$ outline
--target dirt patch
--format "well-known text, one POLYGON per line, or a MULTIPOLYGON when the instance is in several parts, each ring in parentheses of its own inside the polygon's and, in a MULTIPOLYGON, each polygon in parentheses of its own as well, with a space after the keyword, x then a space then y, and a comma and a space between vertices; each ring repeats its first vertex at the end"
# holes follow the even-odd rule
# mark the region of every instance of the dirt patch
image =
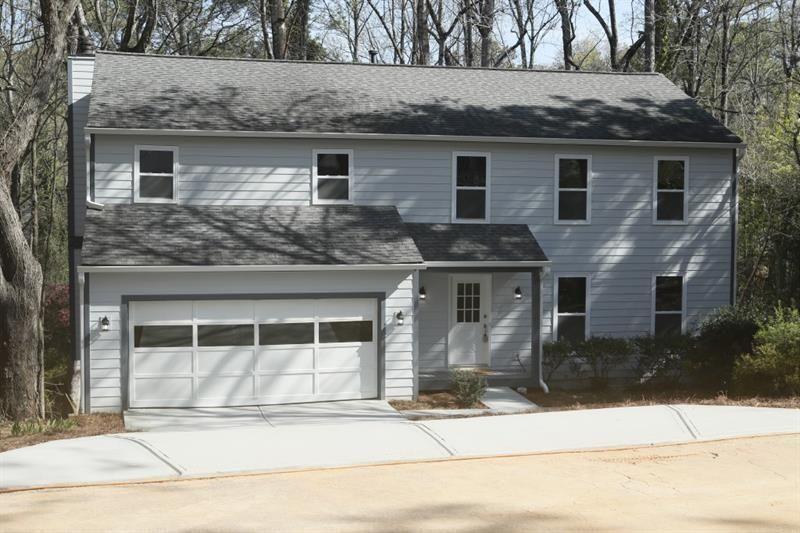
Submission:
POLYGON ((780 398, 750 397, 732 397, 722 394, 715 394, 692 391, 630 391, 614 389, 600 391, 571 391, 555 390, 546 395, 539 390, 528 392, 527 397, 545 410, 552 411, 653 405, 662 404, 687 404, 793 408, 800 408, 800 396, 795 396, 780 398))
POLYGON ((69 419, 75 422, 74 426, 61 430, 48 430, 38 433, 16 436, 12 434, 12 422, 0 422, 0 452, 33 445, 49 441, 114 433, 125 432, 123 419, 120 414, 112 413, 98 413, 70 417, 69 419))
POLYGON ((398 410, 416 410, 441 409, 487 408, 484 404, 479 402, 475 405, 467 406, 461 405, 450 391, 431 391, 429 392, 421 392, 416 401, 406 400, 393 400, 389 401, 390 405, 398 410))

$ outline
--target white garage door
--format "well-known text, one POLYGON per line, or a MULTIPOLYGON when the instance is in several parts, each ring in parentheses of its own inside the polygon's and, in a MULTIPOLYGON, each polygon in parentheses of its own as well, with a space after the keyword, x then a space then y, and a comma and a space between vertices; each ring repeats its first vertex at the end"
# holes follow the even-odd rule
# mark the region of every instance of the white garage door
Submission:
POLYGON ((377 305, 375 299, 316 299, 318 300, 143 301, 130 303, 129 344, 129 407, 205 407, 374 398, 378 396, 377 329, 377 305))

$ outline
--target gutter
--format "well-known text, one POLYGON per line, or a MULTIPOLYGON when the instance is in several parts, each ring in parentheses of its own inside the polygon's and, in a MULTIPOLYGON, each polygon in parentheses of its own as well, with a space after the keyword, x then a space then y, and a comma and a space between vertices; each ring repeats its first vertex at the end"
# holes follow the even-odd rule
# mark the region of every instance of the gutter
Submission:
POLYGON ((347 264, 337 265, 333 264, 323 265, 195 265, 131 265, 115 266, 93 265, 82 265, 78 267, 78 272, 85 273, 114 273, 185 272, 189 273, 210 272, 257 272, 261 271, 276 272, 323 271, 354 271, 377 270, 395 271, 402 270, 423 270, 427 267, 421 263, 411 263, 407 264, 361 264, 351 265, 347 264))
POLYGON ((707 142, 673 141, 629 140, 535 137, 442 135, 418 134, 347 133, 335 132, 287 132, 175 129, 116 128, 98 127, 86 127, 85 131, 92 134, 119 135, 197 136, 210 137, 228 137, 318 139, 380 140, 461 142, 533 144, 568 145, 625 146, 676 148, 697 148, 740 149, 746 146, 744 142, 707 142))

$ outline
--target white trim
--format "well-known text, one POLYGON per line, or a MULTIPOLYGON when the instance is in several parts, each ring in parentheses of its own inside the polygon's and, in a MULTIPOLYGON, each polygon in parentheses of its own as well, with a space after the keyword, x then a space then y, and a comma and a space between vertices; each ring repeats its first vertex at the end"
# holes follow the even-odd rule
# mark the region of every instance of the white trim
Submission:
POLYGON ((435 261, 425 262, 424 265, 427 268, 489 268, 496 267, 500 268, 519 267, 541 267, 550 265, 552 261, 547 260, 543 261, 435 261))
POLYGON ((554 224, 559 225, 591 225, 592 188, 592 156, 587 154, 573 154, 563 153, 554 155, 555 166, 554 179, 554 224), (560 186, 560 167, 559 162, 563 159, 583 159, 587 161, 587 184, 586 188, 566 188, 562 189, 560 186), (565 191, 586 192, 586 215, 585 219, 579 220, 561 220, 559 217, 559 198, 561 190, 565 191))
POLYGON ((553 285, 554 289, 553 302, 553 313, 551 325, 551 334, 553 343, 557 341, 559 311, 558 310, 558 303, 559 281, 562 278, 585 278, 585 313, 562 313, 561 316, 581 316, 585 317, 584 324, 584 340, 588 339, 591 334, 590 324, 591 320, 591 274, 563 272, 555 275, 553 285))
POLYGON ((351 149, 312 149, 312 204, 319 205, 349 205, 354 203, 353 193, 354 175, 354 151, 351 149), (348 176, 318 176, 317 161, 318 155, 324 155, 326 154, 340 155, 345 153, 348 157, 348 176), (318 194, 318 177, 325 179, 333 179, 348 180, 348 199, 344 200, 328 199, 319 199, 318 194))
POLYGON ((451 193, 451 222, 472 224, 489 223, 491 216, 491 152, 456 151, 452 152, 451 173, 452 178, 451 193), (485 157, 486 173, 485 185, 483 187, 475 186, 463 186, 459 187, 457 184, 457 161, 458 157, 485 157), (485 211, 483 219, 461 219, 457 218, 457 190, 481 190, 485 191, 485 211))
POLYGON ((105 266, 83 265, 77 267, 78 272, 132 273, 143 272, 255 272, 266 271, 283 272, 306 271, 351 271, 394 270, 406 271, 423 270, 427 267, 419 263, 410 263, 408 264, 382 264, 336 265, 332 264, 324 265, 228 265, 174 266, 170 265, 162 266, 153 265, 139 266, 105 266))
POLYGON ((655 156, 653 162, 652 201, 652 217, 654 225, 688 225, 689 187, 689 177, 690 173, 689 160, 689 156, 655 156), (657 217, 658 197, 658 192, 678 192, 674 189, 658 190, 658 161, 680 161, 684 162, 683 201, 683 220, 659 220, 657 217))
MULTIPOLYGON (((681 290, 681 333, 685 335, 687 328, 686 318, 687 314, 687 297, 688 273, 681 271, 668 271, 664 272, 656 272, 651 275, 651 285, 650 334, 655 335, 656 299, 656 281, 657 277, 680 277, 682 285, 681 290)), ((658 314, 677 314, 677 311, 662 311, 658 314)))
POLYGON ((324 132, 281 132, 249 131, 176 129, 118 128, 87 127, 86 131, 97 134, 126 135, 193 136, 213 136, 271 138, 343 139, 378 140, 392 140, 462 142, 533 144, 610 146, 630 146, 653 147, 730 149, 746 147, 746 143, 672 141, 628 140, 536 137, 516 137, 448 135, 397 134, 324 132))
MULTIPOLYGON (((174 204, 178 203, 179 151, 178 146, 144 145, 140 145, 136 144, 134 148, 133 175, 133 199, 134 203, 161 203, 174 204), (173 196, 171 199, 163 198, 144 198, 140 197, 140 189, 139 185, 140 175, 140 152, 144 150, 147 151, 161 151, 173 153, 173 171, 171 176, 173 184, 173 196)), ((169 174, 156 174, 146 173, 146 175, 163 176, 169 176, 169 174)))

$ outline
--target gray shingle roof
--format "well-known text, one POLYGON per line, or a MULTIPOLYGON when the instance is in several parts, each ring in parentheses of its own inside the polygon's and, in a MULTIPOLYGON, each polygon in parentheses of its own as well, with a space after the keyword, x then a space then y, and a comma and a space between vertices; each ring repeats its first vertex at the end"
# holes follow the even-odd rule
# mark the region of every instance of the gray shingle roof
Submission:
POLYGON ((328 133, 482 136, 572 139, 713 142, 737 143, 741 140, 662 75, 426 67, 221 59, 106 53, 97 54, 88 125, 94 128, 113 128, 328 133))
POLYGON ((548 259, 527 225, 517 224, 437 224, 407 223, 406 227, 410 233, 422 256, 426 262, 469 261, 547 261, 548 259))
POLYGON ((338 206, 270 207, 199 207, 172 205, 135 204, 115 206, 109 205, 99 211, 88 211, 82 259, 84 265, 140 266, 223 265, 310 265, 333 264, 395 264, 420 263, 422 259, 395 207, 338 206))

